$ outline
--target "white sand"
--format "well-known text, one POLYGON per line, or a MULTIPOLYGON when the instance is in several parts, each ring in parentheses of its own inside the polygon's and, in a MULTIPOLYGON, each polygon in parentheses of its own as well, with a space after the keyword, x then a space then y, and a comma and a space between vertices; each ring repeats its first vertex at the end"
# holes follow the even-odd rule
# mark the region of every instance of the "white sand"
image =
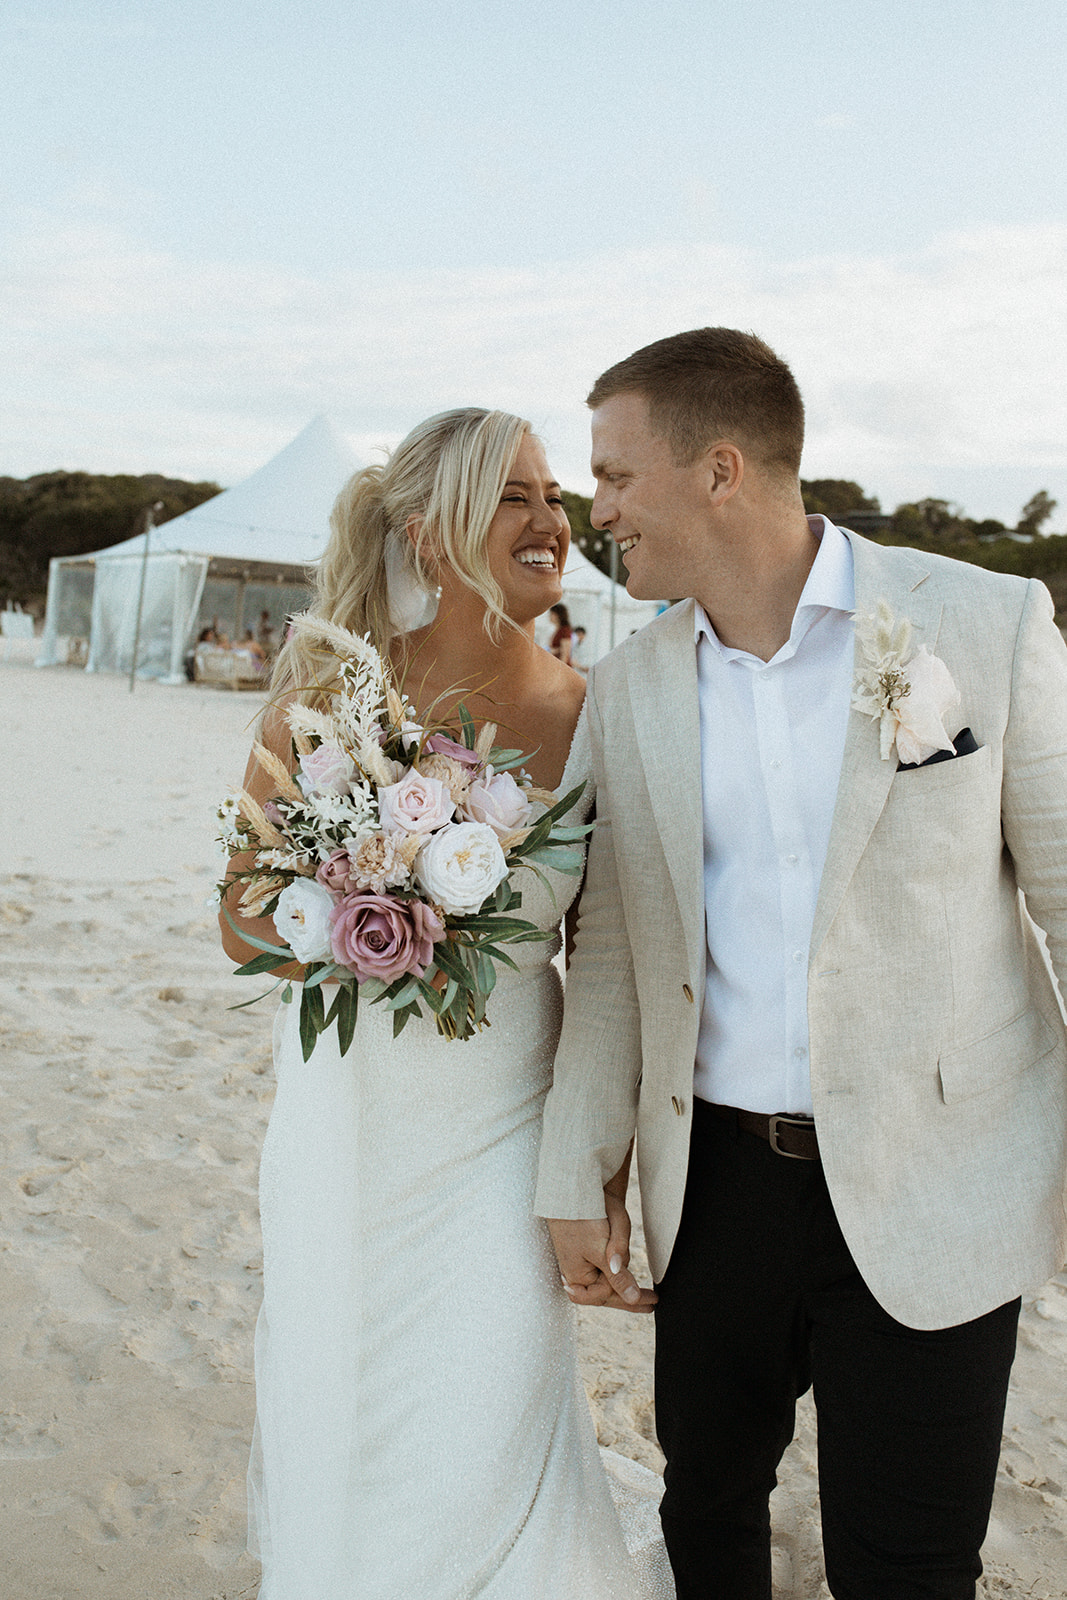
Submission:
MULTIPOLYGON (((169 689, 65 669, 33 670, 24 651, 9 644, 0 665, 2 856, 0 860, 0 1057, 5 1111, 0 1138, 0 1598, 11 1600, 252 1600, 258 1571, 244 1552, 244 1471, 253 1413, 252 1335, 261 1282, 255 1183, 258 1154, 271 1097, 268 1006, 233 1012, 226 1005, 250 997, 254 980, 234 980, 216 941, 213 911, 205 903, 217 866, 212 844, 212 803, 242 774, 255 698, 205 689, 169 689)), ((1067 1276, 1026 1303, 982 1594, 1062 1600, 1067 1588, 1067 1276)), ((582 1316, 583 1364, 603 1442, 657 1467, 651 1399, 652 1322, 608 1312, 582 1316)), ((813 1413, 806 1402, 775 1500, 777 1596, 821 1597, 813 1413)))

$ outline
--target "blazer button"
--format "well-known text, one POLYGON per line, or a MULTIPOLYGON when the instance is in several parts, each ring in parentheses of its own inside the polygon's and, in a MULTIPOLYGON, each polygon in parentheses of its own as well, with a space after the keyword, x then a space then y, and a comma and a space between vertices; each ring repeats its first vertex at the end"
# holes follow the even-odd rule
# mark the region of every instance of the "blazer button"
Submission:
POLYGON ((672 1094, 671 1102, 676 1114, 681 1117, 684 1113, 684 1103, 677 1097, 672 1094))
POLYGON ((690 1003, 693 1003, 694 997, 692 989, 687 982, 682 985, 682 990, 685 997, 690 1003))

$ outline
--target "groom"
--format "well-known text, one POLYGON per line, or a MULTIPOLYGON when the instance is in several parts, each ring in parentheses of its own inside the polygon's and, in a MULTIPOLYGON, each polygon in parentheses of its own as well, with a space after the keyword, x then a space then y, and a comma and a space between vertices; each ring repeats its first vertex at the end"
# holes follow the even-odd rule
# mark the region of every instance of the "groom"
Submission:
POLYGON ((547 1101, 539 1196, 573 1301, 642 1309, 657 1299, 657 1425, 667 1460, 662 1518, 680 1600, 767 1600, 771 1593, 768 1497, 793 1428, 795 1398, 812 1385, 818 1413, 821 1516, 829 1588, 848 1600, 959 1600, 973 1596, 996 1470, 1021 1291, 1039 1286, 1065 1262, 1067 1039, 1038 930, 1043 930, 1061 993, 1067 979, 1067 657, 1044 586, 907 549, 881 547, 803 511, 799 482, 804 407, 789 369, 759 338, 727 329, 703 329, 658 341, 609 369, 591 390, 595 523, 617 540, 635 597, 689 596, 592 669, 587 697, 598 805, 553 1089, 547 1101), (656 1296, 628 1273, 625 1179, 635 1130, 645 1226, 656 1296))

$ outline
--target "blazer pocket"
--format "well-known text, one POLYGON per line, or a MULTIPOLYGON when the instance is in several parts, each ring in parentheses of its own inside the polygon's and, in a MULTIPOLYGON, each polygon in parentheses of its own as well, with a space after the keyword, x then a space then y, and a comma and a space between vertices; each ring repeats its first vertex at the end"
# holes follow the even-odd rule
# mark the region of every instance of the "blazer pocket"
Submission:
POLYGON ((918 766, 898 766, 894 776, 893 793, 933 794, 969 783, 980 782, 990 769, 991 762, 990 747, 984 744, 971 753, 942 761, 918 766))
POLYGON ((970 727, 964 727, 955 737, 952 750, 942 749, 936 751, 921 762, 900 762, 897 770, 913 770, 938 764, 975 753, 980 748, 970 727))
POLYGON ((938 1064, 943 1100, 948 1104, 973 1096, 1021 1074, 1047 1056, 1057 1047, 1057 1036, 1039 1011, 1031 1007, 997 1030, 970 1044, 942 1053, 938 1064))

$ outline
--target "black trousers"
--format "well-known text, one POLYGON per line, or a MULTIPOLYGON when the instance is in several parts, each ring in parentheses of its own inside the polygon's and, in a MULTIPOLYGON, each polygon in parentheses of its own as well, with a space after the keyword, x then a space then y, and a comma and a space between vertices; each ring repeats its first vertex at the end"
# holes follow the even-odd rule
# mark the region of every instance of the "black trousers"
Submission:
POLYGON ((1019 1311, 1018 1300, 962 1326, 929 1332, 907 1328, 882 1310, 862 1281, 838 1227, 820 1164, 781 1157, 761 1139, 719 1119, 697 1100, 681 1229, 658 1296, 655 1410, 659 1435, 667 1460, 661 1517, 680 1600, 771 1600, 769 1499, 779 1462, 794 1433, 795 1399, 812 1386, 818 1415, 820 1500, 827 1581, 836 1600, 973 1600, 996 1473, 1019 1311))

